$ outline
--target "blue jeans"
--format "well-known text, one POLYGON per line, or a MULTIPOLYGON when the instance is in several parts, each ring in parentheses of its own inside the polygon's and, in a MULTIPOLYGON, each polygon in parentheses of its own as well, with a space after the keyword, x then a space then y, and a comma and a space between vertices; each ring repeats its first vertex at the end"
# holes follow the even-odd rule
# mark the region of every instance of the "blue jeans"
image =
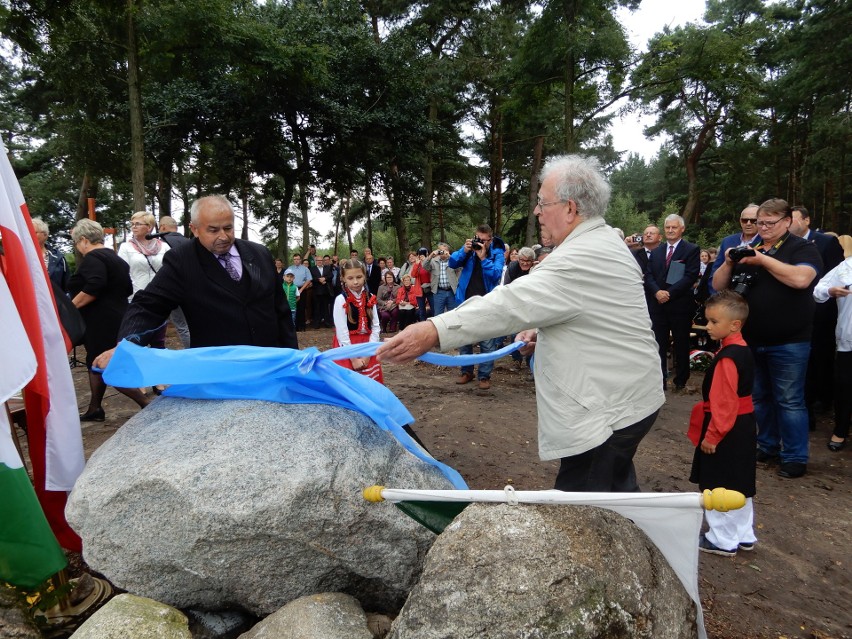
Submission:
MULTIPOLYGON (((479 364, 478 372, 478 380, 489 379, 494 366, 494 360, 479 364)), ((491 353, 497 350, 496 343, 496 339, 489 339, 479 342, 480 353, 491 353)), ((473 344, 463 346, 459 348, 459 353, 463 355, 473 354, 473 344)), ((461 374, 474 372, 474 366, 465 366, 461 367, 461 374)))
POLYGON ((451 289, 447 290, 439 290, 433 291, 433 314, 436 316, 446 311, 455 309, 457 305, 454 292, 451 289))
POLYGON ((434 310, 433 295, 431 291, 424 291, 423 295, 417 298, 418 306, 418 321, 425 321, 429 315, 427 313, 426 306, 426 302, 429 301, 429 307, 434 315, 434 310))
POLYGON ((807 463, 809 454, 809 424, 804 395, 805 381, 810 349, 809 341, 776 346, 752 347, 755 363, 755 375, 753 391, 753 398, 758 426, 758 448, 768 454, 780 454, 782 463, 807 463))

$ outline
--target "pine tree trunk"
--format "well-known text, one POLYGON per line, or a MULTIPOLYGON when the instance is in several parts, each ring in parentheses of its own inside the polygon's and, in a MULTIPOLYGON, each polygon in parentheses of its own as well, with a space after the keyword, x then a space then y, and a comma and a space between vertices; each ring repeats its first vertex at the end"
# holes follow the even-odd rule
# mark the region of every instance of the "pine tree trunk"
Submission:
POLYGON ((135 29, 135 13, 134 0, 127 0, 128 80, 128 86, 130 125, 131 169, 134 211, 144 211, 146 207, 144 176, 144 146, 142 112, 141 96, 138 61, 138 44, 135 29))

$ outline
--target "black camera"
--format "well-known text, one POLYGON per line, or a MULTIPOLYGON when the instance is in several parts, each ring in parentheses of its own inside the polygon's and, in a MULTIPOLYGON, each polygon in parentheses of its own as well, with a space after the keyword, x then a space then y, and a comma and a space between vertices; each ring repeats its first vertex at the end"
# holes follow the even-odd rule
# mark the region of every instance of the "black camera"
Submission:
POLYGON ((445 250, 438 250, 437 253, 439 255, 443 255, 445 254, 445 250))
POLYGON ((732 276, 729 288, 746 298, 758 275, 759 271, 742 271, 732 276))
POLYGON ((479 250, 483 248, 483 245, 477 237, 475 237, 471 239, 471 245, 474 250, 479 250))
POLYGON ((729 251, 728 255, 733 262, 738 262, 742 259, 746 257, 751 257, 756 254, 754 249, 748 246, 740 246, 733 248, 729 251))
POLYGON ((637 243, 640 245, 644 244, 643 240, 643 236, 641 234, 637 234, 632 236, 632 242, 637 243))

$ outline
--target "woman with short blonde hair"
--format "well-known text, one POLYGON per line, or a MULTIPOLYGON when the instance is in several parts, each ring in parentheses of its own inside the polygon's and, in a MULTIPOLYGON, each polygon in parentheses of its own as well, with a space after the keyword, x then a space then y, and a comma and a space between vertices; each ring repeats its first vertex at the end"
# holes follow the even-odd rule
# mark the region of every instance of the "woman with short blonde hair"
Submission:
MULTIPOLYGON (((159 238, 146 239, 147 235, 155 232, 155 217, 145 211, 140 211, 133 214, 130 219, 131 237, 119 247, 118 256, 128 263, 133 287, 131 298, 137 292, 147 287, 161 267, 164 255, 169 249, 169 245, 159 238)), ((150 345, 155 348, 165 348, 165 327, 151 340, 150 345)))

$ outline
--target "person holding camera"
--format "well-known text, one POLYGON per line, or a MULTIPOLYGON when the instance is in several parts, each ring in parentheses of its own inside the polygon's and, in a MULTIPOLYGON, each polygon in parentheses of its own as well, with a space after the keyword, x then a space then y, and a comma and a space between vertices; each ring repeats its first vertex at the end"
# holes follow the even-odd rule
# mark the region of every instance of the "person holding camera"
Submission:
POLYGON ((757 226, 757 216, 758 205, 750 202, 741 212, 739 216, 739 220, 741 228, 741 233, 735 233, 722 239, 718 252, 710 268, 710 274, 711 286, 707 291, 712 295, 715 291, 712 286, 712 279, 716 271, 723 263, 725 259, 725 254, 728 249, 740 246, 748 246, 754 244, 759 244, 761 241, 757 226))
POLYGON ((456 306, 455 296, 459 281, 457 269, 450 268, 448 262, 451 254, 450 247, 447 243, 441 242, 426 258, 422 265, 423 268, 430 272, 431 277, 433 301, 433 315, 436 316, 448 310, 453 310, 456 306))
POLYGON ((697 245, 682 239, 685 231, 685 221, 680 215, 672 214, 666 217, 664 227, 666 241, 651 252, 646 270, 644 285, 653 330, 659 349, 664 389, 667 383, 667 354, 670 338, 673 343, 675 372, 674 383, 675 391, 683 391, 690 376, 690 332, 696 307, 693 292, 693 286, 698 277, 700 249, 697 245))
POLYGON ((793 212, 785 200, 774 198, 762 203, 756 211, 756 225, 762 241, 761 245, 729 248, 725 253, 724 261, 712 277, 715 290, 732 289, 745 297, 749 305, 749 321, 742 334, 752 350, 755 361, 755 375, 753 397, 759 430, 757 462, 768 462, 780 457, 779 477, 796 478, 805 474, 809 455, 808 415, 804 397, 805 379, 809 356, 814 308, 812 293, 823 264, 815 245, 790 233, 793 212))
MULTIPOLYGON (((505 258, 503 241, 496 237, 492 243, 493 236, 491 227, 485 223, 477 227, 474 237, 466 240, 464 245, 449 257, 448 264, 449 268, 462 268, 455 294, 455 301, 460 304, 471 298, 484 296, 500 284, 505 258)), ((491 385, 490 378, 493 365, 493 361, 479 364, 478 375, 480 390, 488 390, 491 385)), ((474 366, 463 366, 456 384, 466 384, 474 380, 474 366)), ((495 339, 487 339, 479 342, 480 353, 490 353, 496 349, 495 339)), ((473 354, 473 344, 459 347, 460 354, 473 354)))

